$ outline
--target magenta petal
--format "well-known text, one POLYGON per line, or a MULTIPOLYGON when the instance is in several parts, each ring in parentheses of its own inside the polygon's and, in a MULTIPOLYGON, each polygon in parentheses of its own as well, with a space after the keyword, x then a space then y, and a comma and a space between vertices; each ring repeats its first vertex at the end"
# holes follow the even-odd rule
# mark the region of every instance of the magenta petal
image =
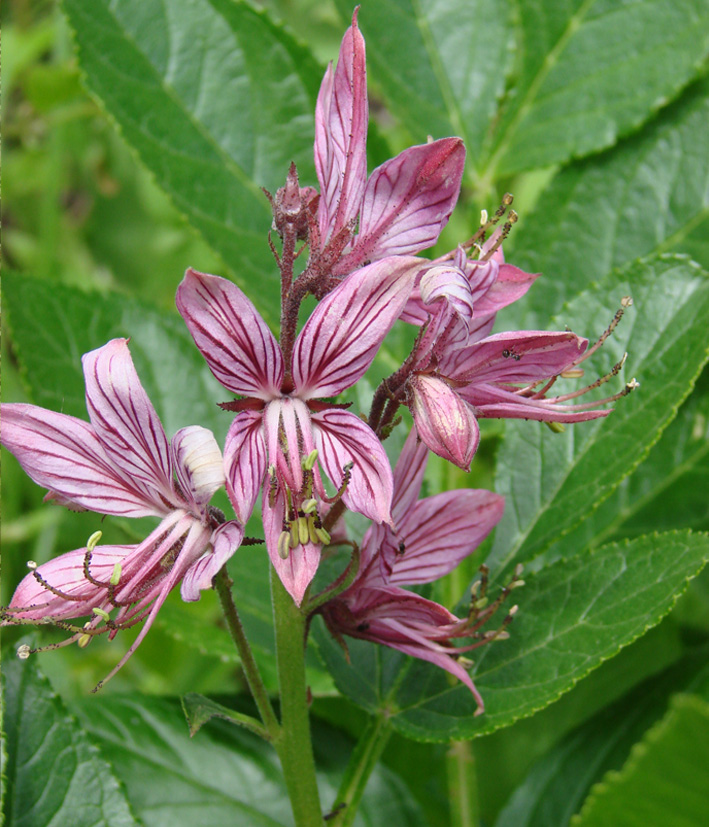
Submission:
POLYGON ((351 477, 343 499, 349 509, 362 514, 378 523, 390 523, 393 488, 393 477, 389 461, 381 443, 369 426, 352 413, 338 409, 332 409, 312 415, 319 459, 327 475, 335 487, 339 488, 342 482, 345 466, 353 462, 351 477))
POLYGON ((469 471, 470 463, 479 443, 479 429, 473 413, 468 404, 442 380, 430 376, 416 375, 410 380, 412 395, 410 406, 418 434, 430 450, 464 469, 469 471))
POLYGON ((230 428, 226 438, 224 461, 228 494, 238 520, 245 525, 250 517, 266 472, 266 448, 263 436, 262 423, 262 412, 245 411, 237 415, 230 428))
POLYGON ((357 10, 355 10, 351 26, 344 35, 335 72, 329 67, 324 77, 316 105, 314 157, 316 170, 321 192, 319 208, 321 237, 324 241, 358 216, 366 180, 366 140, 368 125, 368 108, 366 80, 365 44, 357 25, 357 10))
POLYGON ((298 395, 301 399, 335 396, 361 378, 373 360, 382 342, 406 304, 416 272, 420 269, 420 260, 412 257, 392 257, 377 262, 354 272, 320 302, 295 341, 293 360, 293 376, 298 395))
POLYGON ((523 297, 540 274, 530 274, 512 265, 501 263, 495 281, 479 300, 475 307, 476 313, 483 314, 494 313, 523 297))
POLYGON ((101 443, 88 423, 73 417, 22 403, 2 404, 2 426, 0 433, 3 445, 14 454, 25 471, 34 482, 50 491, 50 497, 65 505, 71 504, 100 513, 134 517, 154 515, 162 516, 169 511, 168 507, 148 496, 143 489, 127 480, 108 458, 101 443))
POLYGON ((194 601, 199 600, 201 591, 212 587, 212 579, 240 546, 244 535, 244 527, 235 521, 230 521, 219 526, 211 536, 212 548, 202 555, 190 568, 184 576, 181 587, 181 596, 184 601, 194 601))
POLYGON ((459 393, 474 409, 477 416, 481 418, 511 418, 568 423, 582 422, 604 417, 612 413, 612 409, 598 410, 578 410, 572 405, 556 404, 552 400, 538 399, 531 399, 502 388, 483 383, 471 385, 460 389, 459 393))
POLYGON ((188 269, 177 291, 177 307, 211 370, 223 386, 235 393, 263 399, 270 399, 279 395, 284 373, 283 358, 277 341, 252 303, 238 287, 228 280, 188 269))
POLYGON ((365 190, 355 251, 360 260, 373 260, 389 255, 401 255, 415 253, 434 245, 448 220, 458 198, 465 160, 465 147, 460 138, 445 138, 432 143, 408 148, 376 169, 370 177, 365 190))
POLYGON ((444 493, 419 501, 400 525, 399 539, 404 542, 404 552, 395 555, 388 561, 391 568, 389 583, 398 585, 427 583, 438 579, 449 573, 464 559, 474 552, 502 517, 504 509, 504 498, 488 491, 482 490, 463 489, 444 493))
POLYGON ((140 382, 132 362, 126 339, 114 339, 102 347, 88 353, 82 357, 86 386, 86 402, 92 425, 108 456, 124 475, 143 488, 153 501, 160 504, 162 499, 180 505, 173 494, 171 454, 168 441, 159 418, 140 382))
POLYGON ((394 469, 394 492, 392 506, 392 514, 396 528, 403 527, 408 513, 416 504, 420 491, 428 459, 428 447, 419 439, 415 428, 410 431, 394 469))
POLYGON ((451 312, 455 313, 467 329, 473 317, 473 297, 471 293, 469 281, 461 270, 451 265, 439 265, 431 268, 421 277, 419 289, 423 303, 427 306, 429 313, 433 314, 435 305, 445 303, 451 312))

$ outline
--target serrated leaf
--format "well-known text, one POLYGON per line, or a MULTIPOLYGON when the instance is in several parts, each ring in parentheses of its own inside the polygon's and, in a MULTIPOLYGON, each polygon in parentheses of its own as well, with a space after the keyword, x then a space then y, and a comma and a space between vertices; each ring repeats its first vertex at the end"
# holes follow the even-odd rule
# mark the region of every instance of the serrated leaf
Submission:
POLYGON ((709 704, 698 696, 680 695, 674 699, 670 710, 664 719, 649 732, 643 742, 634 749, 631 757, 621 771, 609 773, 603 781, 593 789, 580 814, 571 820, 573 827, 592 827, 611 824, 623 827, 640 824, 661 824, 667 827, 692 827, 704 823, 709 812, 709 788, 707 784, 706 769, 709 764, 709 704))
POLYGON ((279 278, 265 238, 271 225, 270 207, 259 187, 274 190, 283 183, 291 160, 297 163, 305 183, 314 181, 312 153, 314 103, 322 73, 308 51, 258 11, 244 3, 221 0, 117 0, 66 0, 63 5, 75 35, 80 64, 88 85, 173 202, 219 254, 242 285, 257 283, 271 289, 259 290, 256 300, 272 321, 278 319, 279 278))
MULTIPOLYGON (((454 135, 464 138, 467 150, 467 173, 472 176, 478 162, 482 145, 504 87, 505 76, 510 57, 510 6, 492 0, 422 0, 379 0, 375 3, 364 0, 358 22, 366 39, 368 63, 372 76, 379 84, 392 110, 408 128, 416 141, 424 143, 429 134, 437 138, 454 135)), ((351 17, 353 5, 346 0, 338 0, 337 4, 344 20, 351 17)))
POLYGON ((177 316, 116 294, 87 293, 77 289, 5 271, 3 278, 5 305, 14 347, 34 403, 87 420, 81 355, 104 344, 114 337, 129 337, 131 354, 142 383, 161 417, 167 433, 172 434, 181 427, 196 424, 212 429, 222 444, 230 419, 215 405, 226 393, 212 376, 181 319, 177 316))
MULTIPOLYGON (((543 273, 523 302, 510 308, 510 313, 523 327, 545 327, 550 316, 559 312, 564 302, 616 267, 623 267, 637 258, 672 249, 683 253, 693 230, 709 217, 709 154, 706 150, 707 124, 709 120, 709 81, 705 80, 690 88, 678 102, 664 110, 644 131, 602 155, 570 166, 558 174, 541 196, 533 213, 525 216, 510 237, 511 261, 526 270, 543 273)), ((709 255, 697 259, 702 266, 709 269, 709 255)))
POLYGON ((672 100, 684 85, 694 78, 709 49, 709 8, 703 0, 642 0, 620 4, 614 0, 557 0, 541 3, 536 0, 520 2, 521 56, 517 82, 504 107, 486 174, 488 178, 565 162, 613 145, 617 139, 634 131, 665 103, 672 100))
MULTIPOLYGON (((115 696, 85 699, 77 706, 82 721, 105 753, 111 755, 116 772, 124 782, 134 809, 152 827, 222 827, 227 824, 271 827, 293 824, 290 806, 275 752, 268 744, 247 732, 219 721, 207 723, 191 740, 179 703, 170 700, 144 696, 115 696)), ((373 776, 355 824, 382 827, 394 824, 404 827, 423 827, 424 821, 401 781, 385 767, 378 767, 373 776)), ((334 799, 337 781, 352 744, 333 728, 314 722, 315 753, 319 771, 319 782, 324 808, 334 799)))
MULTIPOLYGON (((572 425, 562 435, 530 422, 509 422, 498 456, 496 491, 506 496, 505 512, 496 533, 488 563, 494 572, 508 567, 514 562, 531 560, 575 526, 635 468, 669 422, 692 387, 709 354, 709 278, 695 266, 680 257, 663 258, 638 262, 623 272, 616 273, 578 297, 565 310, 558 326, 568 325, 577 332, 593 336, 603 330, 623 295, 631 295, 635 303, 610 339, 585 367, 588 380, 603 374, 627 351, 625 378, 637 377, 641 387, 628 397, 616 401, 613 412, 606 419, 572 425)), ((603 388, 618 388, 611 381, 603 388)))
POLYGON ((7 658, 3 670, 5 689, 5 723, 8 753, 6 766, 7 786, 3 809, 7 824, 13 827, 36 827, 40 825, 69 825, 80 827, 133 827, 138 823, 111 766, 106 762, 37 668, 34 661, 12 661, 7 658))
POLYGON ((592 553, 556 562, 528 578, 526 586, 514 593, 519 609, 508 640, 478 650, 473 678, 487 706, 484 716, 474 717, 476 705, 471 693, 459 683, 453 683, 441 669, 362 641, 348 641, 351 666, 339 647, 320 626, 317 631, 317 644, 341 692, 368 710, 386 709, 395 728, 404 734, 424 741, 474 737, 504 727, 549 705, 597 666, 653 626, 668 612, 690 578, 696 575, 709 556, 709 536, 674 532, 603 547, 592 553))
POLYGON ((590 787, 608 771, 620 769, 634 744, 643 736, 644 732, 665 714, 671 693, 679 691, 691 692, 704 683, 709 675, 705 650, 685 659, 660 675, 643 683, 619 701, 598 713, 556 745, 537 762, 496 819, 495 827, 566 827, 573 814, 578 811, 590 787))

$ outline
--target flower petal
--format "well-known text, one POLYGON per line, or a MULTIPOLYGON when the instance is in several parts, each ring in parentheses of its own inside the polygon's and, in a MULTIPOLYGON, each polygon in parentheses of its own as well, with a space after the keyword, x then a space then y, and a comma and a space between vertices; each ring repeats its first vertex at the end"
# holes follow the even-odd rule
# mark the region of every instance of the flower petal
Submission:
POLYGON ((284 373, 283 358, 277 341, 252 303, 236 285, 225 279, 188 269, 177 291, 177 307, 211 370, 223 386, 235 393, 267 400, 279 395, 284 373))
POLYGON ((154 515, 162 516, 170 510, 164 503, 156 502, 145 493, 142 486, 132 484, 109 459, 102 444, 89 424, 76 418, 28 404, 2 404, 2 426, 0 433, 3 445, 14 454, 25 471, 34 482, 50 491, 50 497, 65 505, 72 505, 105 514, 135 517, 154 515))
POLYGON ((410 380, 411 396, 410 407, 419 436, 431 451, 452 462, 465 470, 469 470, 470 463, 479 443, 479 429, 473 413, 468 404, 442 380, 431 376, 415 375, 410 380))
POLYGON ((474 409, 476 416, 483 418, 513 418, 564 423, 582 422, 604 417, 611 413, 613 409, 588 410, 583 408, 579 409, 574 406, 555 403, 550 400, 529 398, 491 384, 481 383, 461 388, 459 393, 474 409))
POLYGON ((261 412, 244 411, 235 418, 226 437, 224 460, 226 475, 227 491, 237 519, 245 525, 251 515, 265 475, 267 466, 266 451, 262 428, 263 416, 261 412))
POLYGON ((172 482, 172 465, 169 444, 158 416, 139 380, 125 339, 114 339, 104 346, 84 355, 82 361, 85 376, 87 409, 94 429, 108 456, 123 475, 145 490, 147 496, 159 506, 164 499, 179 508, 180 502, 174 492, 172 482))
POLYGON ((191 502, 197 512, 201 512, 211 499, 214 493, 225 484, 224 466, 221 452, 212 432, 200 426, 189 426, 178 431, 173 437, 171 446, 173 453, 177 477, 184 494, 191 502))
POLYGON ((229 521, 219 526, 214 532, 211 539, 212 547, 205 552, 189 569, 183 579, 181 587, 181 596, 183 600, 189 602, 199 600, 201 591, 212 587, 212 579, 240 546, 244 535, 244 527, 236 521, 229 521))
POLYGON ((389 461, 380 441, 366 423, 350 412, 339 409, 331 409, 313 415, 312 419, 320 461, 328 477, 338 489, 341 485, 345 466, 353 462, 351 477, 343 499, 349 509, 362 514, 378 523, 391 523, 391 505, 393 490, 393 477, 389 461))
POLYGON ((353 273, 322 300, 304 326, 295 343, 293 358, 293 375, 298 395, 301 399, 334 396, 353 384, 366 372, 381 344, 405 305, 412 287, 414 278, 421 265, 419 258, 393 257, 379 261, 353 273))
POLYGON ((320 229, 323 242, 357 217, 360 208, 366 181, 366 140, 368 125, 368 108, 366 79, 365 44, 357 25, 357 8, 354 13, 351 26, 344 35, 335 72, 328 66, 318 97, 315 115, 315 135, 314 154, 316 170, 321 192, 319 207, 320 229))

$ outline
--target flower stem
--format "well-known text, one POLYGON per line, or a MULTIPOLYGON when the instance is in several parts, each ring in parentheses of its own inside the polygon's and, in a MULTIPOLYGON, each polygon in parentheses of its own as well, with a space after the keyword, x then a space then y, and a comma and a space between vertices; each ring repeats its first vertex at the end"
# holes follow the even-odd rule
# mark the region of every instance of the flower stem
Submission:
POLYGON ((453 741, 447 755, 446 763, 448 780, 449 798, 451 809, 451 824, 455 827, 476 827, 480 824, 479 813, 478 789, 475 759, 471 742, 461 741, 453 741))
POLYGON ((243 628, 233 598, 231 588, 233 583, 224 565, 215 577, 214 582, 230 633, 236 645, 247 681, 264 725, 271 739, 275 740, 280 734, 280 727, 243 628))
POLYGON ((275 625, 277 662, 280 690, 281 716, 281 731, 274 743, 280 759, 293 811, 296 827, 316 827, 324 822, 316 780, 309 719, 308 700, 305 672, 305 631, 306 617, 285 589, 272 566, 271 571, 271 588, 275 625))
POLYGON ((387 716, 383 711, 372 718, 363 733, 352 755, 344 776, 332 811, 333 815, 327 822, 334 827, 349 827, 353 822, 368 780, 388 741, 391 731, 387 716))

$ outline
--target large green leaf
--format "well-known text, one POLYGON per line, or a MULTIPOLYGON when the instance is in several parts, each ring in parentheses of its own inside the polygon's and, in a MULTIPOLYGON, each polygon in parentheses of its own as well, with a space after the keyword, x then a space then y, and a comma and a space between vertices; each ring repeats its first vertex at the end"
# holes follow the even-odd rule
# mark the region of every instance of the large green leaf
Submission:
POLYGON ((411 737, 426 740, 472 737, 499 729, 550 704, 601 663, 660 621, 709 556, 709 537, 679 531, 606 546, 592 553, 558 561, 528 578, 526 586, 514 594, 519 609, 508 640, 478 650, 473 678, 486 703, 486 714, 474 718, 476 705, 470 691, 438 668, 366 642, 349 640, 350 665, 339 646, 321 627, 317 633, 318 646, 341 692, 368 710, 387 709, 394 727, 411 737))
POLYGON ((221 442, 229 424, 229 419, 215 404, 229 396, 212 376, 181 319, 177 315, 161 311, 120 295, 91 293, 5 271, 3 275, 3 291, 13 344, 34 403, 86 419, 81 355, 117 337, 129 337, 131 354, 142 383, 159 413, 168 435, 187 425, 197 424, 213 429, 221 442))
POLYGON ((580 814, 571 820, 573 827, 603 827, 612 823, 616 827, 631 827, 642 824, 661 824, 665 827, 695 827, 706 822, 709 811, 709 788, 706 771, 709 761, 709 704, 701 698, 691 695, 680 695, 675 698, 666 717, 650 731, 620 772, 612 772, 593 789, 580 814))
MULTIPOLYGON (((559 174, 541 196, 533 213, 525 216, 510 237, 511 260, 526 270, 543 273, 524 301, 506 311, 526 327, 546 326, 550 317, 561 310, 563 302, 601 278, 613 268, 625 266, 637 258, 668 250, 687 251, 688 235, 709 217, 709 155, 706 150, 707 124, 709 120, 709 82, 705 80, 693 86, 677 103, 665 109, 647 129, 601 156, 571 165, 559 174)), ((709 255, 696 260, 709 270, 709 255)), ((699 251, 695 246, 688 247, 692 254, 699 251)))
POLYGON ((284 182, 290 161, 296 161, 306 182, 314 182, 312 151, 314 105, 321 73, 308 51, 248 4, 226 0, 117 0, 66 0, 64 7, 74 32, 81 66, 89 86, 173 202, 220 255, 242 284, 264 284, 255 301, 277 320, 279 291, 276 269, 265 239, 271 222, 269 203, 260 191, 261 185, 273 191, 284 182))
POLYGON ((576 158, 613 145, 618 138, 635 130, 694 77, 709 48, 709 8, 704 0, 641 0, 625 3, 607 0, 524 0, 519 4, 521 33, 519 70, 513 94, 508 96, 496 134, 496 139, 486 173, 488 177, 542 167, 576 158))
MULTIPOLYGON (((649 261, 641 261, 621 273, 615 273, 574 300, 564 311, 558 326, 566 324, 579 333, 594 335, 603 330, 623 294, 632 296, 635 304, 614 334, 585 368, 590 379, 607 371, 625 350, 629 353, 624 376, 638 378, 640 389, 615 404, 615 409, 606 419, 573 425, 560 435, 532 422, 509 422, 498 456, 496 491, 506 496, 505 514, 497 529, 489 564, 495 570, 505 568, 515 561, 529 561, 579 523, 638 465, 673 416, 694 382, 709 354, 709 277, 682 257, 664 257, 649 261)), ((613 381, 603 387, 614 389, 613 381)))
MULTIPOLYGON (((275 751, 257 737, 227 723, 213 721, 203 726, 191 740, 179 702, 152 697, 115 696, 95 697, 81 701, 78 712, 89 733, 111 759, 135 810, 150 827, 223 827, 227 825, 289 825, 293 823, 288 799, 275 751)), ((375 771, 355 823, 361 827, 387 827, 392 824, 408 827, 423 827, 424 821, 401 781, 390 771, 382 767, 375 771)), ((316 722, 314 728, 316 761, 319 768, 319 783, 324 807, 334 800, 337 783, 353 744, 335 729, 316 722)))
MULTIPOLYGON (((476 169, 482 145, 504 88, 505 74, 511 53, 508 47, 510 6, 495 0, 424 0, 420 3, 413 0, 364 0, 358 21, 366 39, 368 62, 373 77, 380 85, 390 107, 409 129, 416 140, 425 142, 429 134, 437 138, 456 134, 464 139, 468 153, 467 168, 470 175, 476 169)), ((344 20, 350 18, 353 4, 347 0, 336 0, 344 20)))
POLYGON ((6 777, 7 788, 2 810, 8 827, 37 827, 41 825, 83 827, 132 827, 138 824, 118 780, 109 766, 38 670, 34 661, 24 662, 8 657, 3 667, 5 720, 8 755, 3 771, 6 777))
POLYGON ((619 701, 596 715, 565 738, 538 761, 498 817, 494 827, 566 827, 572 815, 578 811, 590 787, 608 771, 620 769, 629 755, 631 749, 643 735, 647 728, 657 722, 665 713, 671 694, 678 691, 692 692, 706 687, 709 669, 706 665, 706 649, 692 655, 659 676, 643 683, 619 701))

